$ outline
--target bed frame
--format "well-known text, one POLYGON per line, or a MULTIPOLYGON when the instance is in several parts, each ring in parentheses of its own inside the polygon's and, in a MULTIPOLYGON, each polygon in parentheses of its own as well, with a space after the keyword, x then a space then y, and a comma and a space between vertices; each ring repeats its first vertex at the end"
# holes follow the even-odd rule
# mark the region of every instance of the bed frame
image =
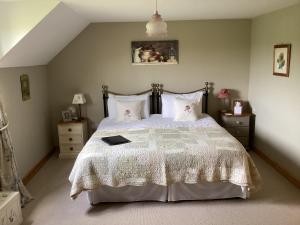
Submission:
POLYGON ((189 92, 175 92, 167 90, 163 88, 163 84, 157 83, 152 83, 151 85, 151 89, 142 92, 131 94, 125 94, 121 93, 113 92, 109 90, 107 85, 103 85, 102 88, 103 99, 104 117, 108 117, 108 104, 109 94, 119 95, 123 96, 128 95, 140 95, 148 93, 152 93, 150 95, 150 114, 161 114, 162 108, 161 100, 161 96, 163 93, 178 94, 189 94, 194 93, 199 91, 203 91, 204 92, 203 97, 203 111, 204 113, 208 113, 208 103, 209 83, 205 81, 205 85, 203 88, 189 92))

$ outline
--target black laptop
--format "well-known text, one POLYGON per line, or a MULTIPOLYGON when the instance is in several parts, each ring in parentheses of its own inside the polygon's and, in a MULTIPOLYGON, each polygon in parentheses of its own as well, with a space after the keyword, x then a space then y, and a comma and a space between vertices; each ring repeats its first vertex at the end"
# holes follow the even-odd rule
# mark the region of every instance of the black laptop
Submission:
POLYGON ((117 145, 121 144, 130 143, 131 141, 127 139, 120 135, 115 136, 103 137, 102 140, 103 141, 108 144, 111 145, 117 145))

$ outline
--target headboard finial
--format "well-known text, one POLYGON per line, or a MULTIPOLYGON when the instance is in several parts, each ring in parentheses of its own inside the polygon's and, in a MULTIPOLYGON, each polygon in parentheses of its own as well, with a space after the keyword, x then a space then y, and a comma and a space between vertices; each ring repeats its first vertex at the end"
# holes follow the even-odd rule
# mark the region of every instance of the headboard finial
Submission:
POLYGON ((207 82, 205 82, 205 89, 208 94, 208 87, 209 83, 207 82))
POLYGON ((108 95, 108 86, 106 85, 102 85, 102 91, 103 95, 108 95))

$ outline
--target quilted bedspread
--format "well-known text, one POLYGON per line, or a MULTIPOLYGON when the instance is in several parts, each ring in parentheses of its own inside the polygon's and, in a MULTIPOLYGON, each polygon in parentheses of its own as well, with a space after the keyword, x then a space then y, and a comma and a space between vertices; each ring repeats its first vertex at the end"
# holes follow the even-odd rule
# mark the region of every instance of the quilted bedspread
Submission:
POLYGON ((69 178, 72 184, 70 196, 74 198, 84 190, 93 190, 103 185, 107 185, 113 187, 120 187, 128 185, 137 186, 141 186, 149 184, 154 184, 166 186, 178 182, 192 184, 198 183, 202 181, 213 182, 229 182, 246 188, 250 191, 256 190, 260 184, 260 175, 248 153, 241 144, 224 129, 221 127, 181 127, 172 129, 154 128, 120 130, 97 130, 87 143, 77 158, 69 178), (103 136, 121 135, 133 142, 115 146, 110 146, 101 140, 103 136))

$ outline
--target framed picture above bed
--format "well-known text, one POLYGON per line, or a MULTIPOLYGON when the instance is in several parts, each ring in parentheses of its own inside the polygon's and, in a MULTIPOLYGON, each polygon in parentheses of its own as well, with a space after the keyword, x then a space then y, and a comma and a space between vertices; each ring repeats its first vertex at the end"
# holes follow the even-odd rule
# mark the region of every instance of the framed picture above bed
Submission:
POLYGON ((274 46, 273 59, 273 75, 289 77, 290 66, 291 50, 291 44, 279 44, 281 45, 276 45, 274 46))
POLYGON ((132 65, 163 65, 178 64, 179 60, 178 49, 178 40, 168 40, 164 41, 132 41, 131 44, 131 51, 132 65))

